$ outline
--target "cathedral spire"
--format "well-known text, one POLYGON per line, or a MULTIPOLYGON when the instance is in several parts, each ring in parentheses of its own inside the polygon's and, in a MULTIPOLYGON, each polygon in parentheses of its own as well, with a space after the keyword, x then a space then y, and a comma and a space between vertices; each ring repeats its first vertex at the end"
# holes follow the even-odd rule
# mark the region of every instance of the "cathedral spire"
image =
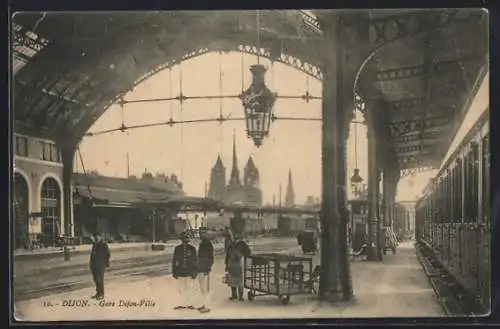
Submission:
POLYGON ((291 169, 289 169, 289 171, 287 187, 285 199, 285 206, 288 207, 293 207, 295 204, 295 199, 293 185, 291 169))
POLYGON ((224 167, 221 156, 220 157, 220 153, 218 156, 214 167, 219 168, 224 168, 224 167))
POLYGON ((233 187, 235 186, 239 186, 241 185, 238 167, 238 164, 236 150, 235 136, 235 132, 233 129, 233 160, 231 173, 230 177, 229 186, 233 187))

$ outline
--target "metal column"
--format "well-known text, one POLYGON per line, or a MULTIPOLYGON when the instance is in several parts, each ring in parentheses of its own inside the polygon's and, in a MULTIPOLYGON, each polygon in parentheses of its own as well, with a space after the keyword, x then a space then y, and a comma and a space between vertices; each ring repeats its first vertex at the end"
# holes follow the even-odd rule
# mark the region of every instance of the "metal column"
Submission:
POLYGON ((67 143, 58 144, 60 150, 63 166, 62 174, 64 201, 63 207, 64 217, 64 223, 63 227, 65 236, 73 236, 74 232, 74 226, 73 205, 73 201, 72 180, 75 149, 74 145, 67 143))
POLYGON ((345 138, 347 126, 346 116, 349 109, 345 104, 344 93, 341 86, 344 79, 343 62, 345 58, 344 42, 342 37, 343 27, 341 14, 328 14, 323 17, 322 24, 325 57, 324 61, 322 111, 323 122, 322 133, 322 200, 321 225, 322 230, 321 243, 321 271, 319 293, 320 300, 330 301, 349 300, 352 296, 352 291, 347 250, 346 181, 346 142, 345 138))
POLYGON ((389 188, 390 196, 390 216, 389 225, 394 228, 394 222, 396 219, 396 203, 395 199, 396 199, 397 188, 399 180, 400 174, 399 169, 394 169, 392 172, 389 188))
POLYGON ((370 105, 367 109, 367 116, 368 158, 368 195, 369 205, 368 218, 369 222, 368 231, 368 248, 367 259, 371 261, 378 260, 378 254, 377 250, 380 249, 378 229, 379 229, 379 219, 378 212, 379 204, 378 196, 379 186, 379 170, 377 164, 377 135, 375 130, 374 113, 374 108, 370 105))

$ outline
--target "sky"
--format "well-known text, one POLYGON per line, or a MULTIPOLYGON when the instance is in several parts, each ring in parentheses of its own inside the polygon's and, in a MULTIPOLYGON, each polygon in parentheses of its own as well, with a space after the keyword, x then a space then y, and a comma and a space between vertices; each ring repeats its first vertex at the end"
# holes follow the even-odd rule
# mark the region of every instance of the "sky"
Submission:
MULTIPOLYGON (((81 142, 80 149, 86 170, 96 170, 104 176, 127 177, 127 153, 129 154, 130 174, 140 176, 145 170, 154 173, 176 174, 183 183, 185 192, 192 196, 204 196, 210 173, 218 155, 222 157, 228 178, 231 170, 233 132, 236 142, 239 168, 241 177, 248 157, 252 156, 260 172, 260 182, 264 203, 272 203, 273 195, 279 201, 280 183, 282 187, 282 197, 284 201, 289 168, 292 172, 296 204, 303 204, 308 196, 321 197, 321 121, 282 121, 278 120, 271 124, 270 135, 260 148, 255 147, 252 141, 246 137, 244 121, 200 123, 137 129, 87 137, 81 142)), ((180 91, 180 76, 182 71, 182 93, 187 96, 237 95, 251 84, 250 65, 257 63, 257 56, 232 52, 224 54, 211 53, 192 59, 160 72, 143 82, 125 96, 125 100, 176 97, 180 91), (222 70, 222 89, 219 74, 222 70)), ((138 103, 125 104, 123 110, 117 105, 111 106, 88 131, 93 132, 119 127, 123 121, 127 126, 148 123, 165 122, 171 118, 179 120, 217 118, 220 113, 229 118, 243 118, 243 110, 239 99, 212 100, 199 99, 185 101, 181 106, 178 101, 138 103)), ((321 96, 321 82, 295 69, 280 63, 271 64, 267 59, 260 58, 260 63, 268 67, 265 84, 279 95, 301 96, 309 89, 309 93, 315 96, 321 96)), ((366 128, 362 123, 351 124, 347 156, 349 178, 356 166, 360 169, 360 174, 367 182, 367 151, 366 128)), ((274 110, 277 117, 321 118, 321 100, 313 100, 308 103, 299 99, 283 99, 277 98, 274 110)), ((436 172, 425 172, 403 178, 398 187, 398 200, 413 200, 436 172)), ((75 163, 75 171, 83 172, 79 158, 75 163)), ((361 122, 364 118, 359 112, 355 120, 361 122)))

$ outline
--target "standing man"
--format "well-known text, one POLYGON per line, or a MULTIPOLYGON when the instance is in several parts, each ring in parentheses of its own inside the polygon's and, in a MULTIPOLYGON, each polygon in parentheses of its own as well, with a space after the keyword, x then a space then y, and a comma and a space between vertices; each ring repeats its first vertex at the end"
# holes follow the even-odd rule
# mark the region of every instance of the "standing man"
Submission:
POLYGON ((194 281, 197 275, 197 269, 198 265, 197 260, 197 252, 195 247, 190 244, 189 235, 185 230, 181 235, 181 244, 175 247, 172 264, 172 270, 173 276, 177 281, 177 287, 179 296, 178 305, 173 309, 194 309, 193 302, 193 297, 194 281))
POLYGON ((104 276, 105 268, 109 267, 110 255, 109 249, 107 244, 99 233, 94 234, 94 241, 91 252, 90 261, 90 267, 92 274, 94 283, 96 287, 96 294, 91 298, 98 299, 104 299, 104 276))
POLYGON ((200 230, 200 234, 201 242, 198 249, 198 276, 201 294, 202 294, 202 305, 198 309, 201 313, 205 313, 210 311, 210 293, 211 295, 210 286, 210 274, 212 267, 214 263, 214 249, 212 243, 208 234, 208 228, 202 227, 200 230))

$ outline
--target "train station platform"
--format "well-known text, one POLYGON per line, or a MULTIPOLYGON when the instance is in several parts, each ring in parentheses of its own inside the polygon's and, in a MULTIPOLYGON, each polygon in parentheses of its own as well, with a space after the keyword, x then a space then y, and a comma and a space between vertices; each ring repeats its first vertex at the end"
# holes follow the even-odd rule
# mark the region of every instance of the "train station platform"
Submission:
MULTIPOLYGON (((234 302, 228 300, 229 289, 222 282, 224 267, 221 259, 217 259, 211 278, 212 296, 212 312, 202 314, 195 310, 173 310, 176 303, 176 293, 175 280, 169 275, 141 276, 125 281, 111 281, 106 284, 106 303, 114 302, 114 306, 103 306, 88 297, 94 294, 94 288, 89 288, 16 303, 15 315, 19 320, 30 321, 73 321, 96 320, 165 320, 188 319, 237 319, 292 318, 393 317, 437 317, 445 315, 418 260, 413 244, 401 244, 396 255, 386 255, 383 262, 353 261, 351 268, 355 299, 348 304, 330 305, 320 305, 313 295, 292 296, 288 305, 284 306, 276 296, 256 297, 254 301, 234 302), (63 306, 64 301, 88 301, 88 306, 63 306), (144 299, 142 306, 130 306, 130 302, 139 302, 144 299)), ((285 253, 300 253, 296 248, 285 253)))
MULTIPOLYGON (((60 256, 62 257, 63 253, 63 247, 46 247, 48 248, 43 248, 31 250, 18 250, 14 251, 14 256, 16 260, 21 259, 48 258, 60 256)), ((151 242, 136 242, 132 243, 109 243, 108 245, 111 251, 128 251, 132 250, 145 249, 147 245, 151 246, 151 242)), ((68 247, 72 255, 76 255, 81 253, 88 254, 90 253, 92 246, 91 244, 81 244, 83 245, 71 246, 68 247)), ((167 245, 174 245, 178 243, 178 240, 168 241, 167 245)))

